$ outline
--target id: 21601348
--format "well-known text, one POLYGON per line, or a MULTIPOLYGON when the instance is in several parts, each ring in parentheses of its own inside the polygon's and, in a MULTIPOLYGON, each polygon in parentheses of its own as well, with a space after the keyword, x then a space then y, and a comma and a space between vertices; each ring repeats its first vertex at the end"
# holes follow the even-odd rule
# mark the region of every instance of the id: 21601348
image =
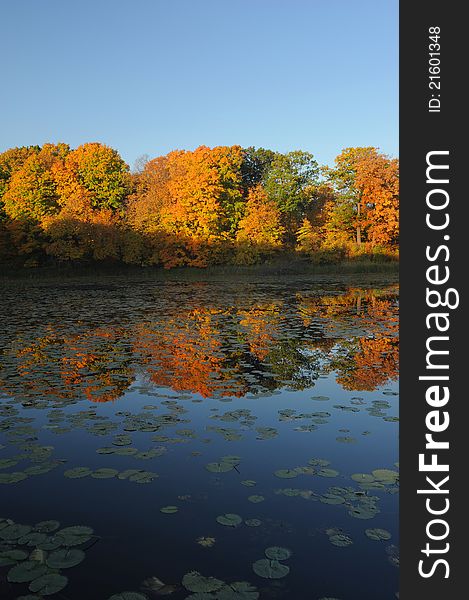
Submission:
POLYGON ((441 54, 440 33, 440 27, 436 26, 433 26, 428 29, 429 38, 428 49, 428 66, 429 80, 428 87, 432 92, 428 104, 428 112, 435 113, 439 113, 441 109, 441 100, 440 96, 441 84, 441 75, 440 58, 441 54))

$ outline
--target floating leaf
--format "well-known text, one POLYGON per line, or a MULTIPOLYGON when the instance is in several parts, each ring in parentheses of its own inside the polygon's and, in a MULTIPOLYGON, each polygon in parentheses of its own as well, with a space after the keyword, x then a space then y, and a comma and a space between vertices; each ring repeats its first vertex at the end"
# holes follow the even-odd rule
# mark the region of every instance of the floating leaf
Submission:
POLYGON ((76 467, 71 469, 64 471, 64 476, 71 479, 82 478, 92 474, 92 470, 90 468, 86 467, 76 467))
POLYGON ((217 592, 217 598, 220 600, 257 600, 259 597, 256 587, 247 582, 241 581, 243 582, 233 582, 225 585, 222 589, 217 592))
POLYGON ((12 549, 0 551, 0 567, 6 566, 13 565, 20 561, 25 560, 28 556, 28 554, 22 550, 18 549, 12 549))
POLYGON ((15 540, 20 538, 24 536, 29 533, 32 529, 32 527, 28 525, 16 524, 13 523, 5 527, 0 530, 0 538, 7 540, 15 540))
POLYGON ((87 526, 71 526, 58 531, 55 537, 62 539, 62 544, 66 546, 73 546, 80 545, 90 540, 93 534, 93 529, 87 526))
POLYGON ((252 519, 248 519, 244 521, 245 524, 250 527, 257 527, 261 525, 262 523, 262 521, 258 519, 254 518, 252 519))
POLYGON ((51 574, 46 574, 32 581, 28 589, 33 592, 38 592, 42 596, 52 595, 64 589, 68 583, 68 577, 55 573, 49 573, 51 574))
POLYGON ((344 534, 340 533, 329 536, 329 541, 334 545, 338 547, 345 547, 349 546, 353 544, 353 540, 348 536, 344 534))
POLYGON ((83 561, 85 557, 85 553, 79 549, 74 548, 68 549, 58 550, 50 553, 47 558, 46 563, 50 568, 55 569, 59 569, 70 568, 75 566, 79 564, 83 561))
POLYGON ((241 524, 243 520, 242 519, 239 515, 231 513, 226 513, 226 514, 218 516, 215 520, 220 524, 225 526, 236 527, 241 524))
POLYGON ((14 583, 22 583, 31 581, 41 576, 47 572, 47 568, 46 566, 35 561, 23 561, 10 569, 7 575, 8 581, 14 583))
POLYGON ((315 473, 319 476, 329 478, 337 477, 339 474, 339 472, 333 469, 323 468, 315 473))
POLYGON ((224 584, 224 582, 220 580, 213 577, 206 577, 202 575, 196 571, 192 571, 186 574, 185 574, 182 580, 182 585, 188 590, 192 592, 204 592, 208 593, 218 591, 224 584))
POLYGON ((253 503, 259 503, 264 501, 265 500, 264 496, 260 495, 252 495, 248 497, 248 500, 253 503))
POLYGON ((107 468, 101 468, 92 472, 91 475, 92 478, 101 479, 105 479, 114 478, 118 473, 119 472, 115 469, 107 468))
POLYGON ((294 478, 298 476, 298 472, 293 469, 281 469, 274 472, 274 475, 280 478, 294 478))
POLYGON ((292 553, 288 548, 274 546, 272 547, 268 547, 265 551, 265 555, 270 559, 279 561, 286 560, 291 557, 292 553))
POLYGON ((284 577, 288 575, 290 568, 286 565, 282 564, 275 560, 264 559, 260 559, 253 563, 252 567, 254 572, 259 576, 263 578, 270 579, 279 579, 284 577))
POLYGON ((43 521, 39 522, 34 526, 34 530, 43 533, 48 533, 52 532, 56 530, 60 527, 60 522, 55 520, 49 520, 47 521, 43 521))
POLYGON ((178 508, 177 506, 167 506, 160 508, 160 512, 164 513, 165 514, 173 514, 177 513, 179 509, 178 508))
POLYGON ((391 539, 391 534, 389 531, 382 529, 376 528, 374 529, 366 529, 365 531, 365 535, 372 540, 376 541, 387 540, 391 539))
POLYGON ((231 471, 234 467, 234 465, 230 463, 226 462, 211 462, 213 463, 208 463, 205 467, 208 471, 216 473, 226 472, 231 471))

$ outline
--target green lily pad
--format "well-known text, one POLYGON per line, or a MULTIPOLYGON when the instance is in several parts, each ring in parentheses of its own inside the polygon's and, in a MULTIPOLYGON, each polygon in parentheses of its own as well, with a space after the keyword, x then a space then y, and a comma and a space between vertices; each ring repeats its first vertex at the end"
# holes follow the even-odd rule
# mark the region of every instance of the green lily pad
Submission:
POLYGON ((80 545, 90 540, 94 532, 92 528, 87 526, 71 526, 58 531, 55 537, 62 539, 62 545, 71 547, 72 546, 80 545))
POLYGON ((19 539, 18 544, 22 545, 26 545, 34 547, 45 541, 48 536, 44 533, 32 531, 19 539))
POLYGON ((38 545, 38 548, 42 550, 49 551, 55 550, 63 545, 64 539, 57 535, 53 535, 46 538, 43 542, 38 545))
POLYGON ((90 468, 86 467, 76 467, 71 469, 64 471, 64 476, 71 479, 82 478, 92 474, 92 470, 90 468))
POLYGON ((203 592, 208 593, 220 590, 223 586, 224 582, 213 577, 205 577, 196 571, 192 571, 186 574, 185 574, 182 580, 182 585, 188 590, 192 592, 203 592))
POLYGON ((387 540, 391 539, 391 534, 389 531, 382 529, 376 528, 374 529, 366 529, 365 531, 365 535, 372 540, 376 541, 387 540))
POLYGON ((32 529, 32 527, 28 525, 16 524, 13 523, 5 527, 0 530, 0 538, 7 540, 15 540, 20 538, 24 536, 29 533, 32 529))
POLYGON ((275 547, 269 547, 265 550, 265 554, 267 558, 274 560, 280 561, 282 560, 286 560, 291 557, 292 553, 288 548, 273 546, 275 547))
POLYGON ((345 503, 345 499, 344 497, 339 495, 326 493, 322 495, 319 499, 322 503, 326 504, 335 505, 339 505, 345 503))
POLYGON ((47 521, 43 521, 39 522, 34 526, 34 530, 43 533, 48 533, 52 532, 56 530, 60 527, 60 522, 55 520, 49 520, 47 521))
POLYGON ((221 589, 217 593, 216 597, 220 600, 257 600, 259 597, 256 587, 251 585, 249 582, 241 581, 243 582, 234 582, 227 584, 221 589))
POLYGON ((0 567, 14 565, 18 562, 24 560, 28 557, 28 553, 24 552, 23 550, 17 549, 6 550, 0 551, 0 567))
POLYGON ((179 509, 178 508, 177 506, 167 506, 160 508, 160 512, 164 513, 165 514, 173 514, 177 513, 179 509))
POLYGON ((339 472, 333 469, 325 468, 323 468, 315 473, 319 476, 329 478, 337 477, 339 474, 339 472))
POLYGON ((252 519, 248 519, 244 521, 245 524, 250 527, 257 527, 261 525, 262 523, 262 521, 258 519, 254 518, 252 519))
POLYGON ((127 479, 132 476, 143 472, 142 470, 136 469, 128 469, 118 473, 118 479, 123 480, 127 479))
POLYGON ((241 481, 241 484, 247 487, 253 487, 256 485, 256 481, 254 480, 245 480, 241 481))
POLYGON ((35 561, 23 561, 10 569, 7 575, 8 581, 14 583, 23 583, 31 581, 45 574, 48 570, 46 566, 35 561))
POLYGON ((129 481, 140 484, 146 484, 151 482, 156 478, 158 477, 158 474, 153 472, 145 471, 141 471, 129 476, 129 481))
POLYGON ((239 515, 231 513, 226 513, 226 514, 218 516, 216 519, 217 522, 222 525, 232 527, 236 527, 241 524, 243 520, 239 515))
POLYGON ((362 483, 371 483, 375 481, 375 479, 372 475, 364 473, 357 473, 351 475, 351 479, 357 482, 362 483))
POLYGON ((118 470, 109 468, 101 468, 92 472, 91 475, 92 478, 101 479, 108 479, 113 478, 118 474, 118 470))
POLYGON ((55 573, 50 573, 39 577, 30 583, 29 590, 33 592, 38 592, 42 596, 52 595, 64 589, 68 583, 68 577, 55 573))
POLYGON ((387 469, 377 469, 372 471, 373 477, 380 482, 387 483, 395 483, 399 478, 399 472, 387 469))
POLYGON ((349 546, 353 544, 353 540, 348 536, 344 534, 340 533, 329 536, 329 541, 334 545, 338 547, 345 547, 349 546))
POLYGON ((280 478, 294 478, 298 476, 298 472, 293 469, 281 469, 274 472, 274 475, 280 478))
POLYGON ((252 567, 254 572, 259 576, 263 578, 270 579, 279 579, 287 576, 291 569, 288 566, 281 563, 276 560, 260 559, 253 563, 252 567))
POLYGON ((252 495, 248 497, 248 500, 253 503, 259 503, 264 501, 265 500, 264 496, 260 495, 252 495))
POLYGON ((10 473, 4 473, 0 474, 0 483, 7 484, 11 484, 18 483, 21 481, 25 480, 28 476, 28 475, 22 472, 14 472, 10 473))
POLYGON ((50 568, 55 569, 59 569, 70 568, 75 566, 81 563, 85 559, 85 554, 82 550, 74 548, 69 549, 64 549, 51 552, 47 558, 46 563, 50 568))
POLYGON ((205 467, 208 471, 216 473, 226 472, 230 471, 234 469, 234 465, 230 463, 226 462, 211 462, 213 463, 208 463, 205 467))

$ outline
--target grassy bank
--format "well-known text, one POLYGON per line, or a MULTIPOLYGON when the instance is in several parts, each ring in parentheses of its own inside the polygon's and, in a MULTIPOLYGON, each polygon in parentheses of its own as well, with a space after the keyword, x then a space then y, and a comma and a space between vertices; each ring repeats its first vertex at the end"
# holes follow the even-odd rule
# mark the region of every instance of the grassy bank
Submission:
POLYGON ((14 268, 7 266, 0 267, 0 281, 17 280, 67 279, 84 278, 128 277, 142 279, 159 279, 163 280, 180 279, 192 280, 246 277, 252 278, 281 276, 336 275, 371 274, 388 274, 395 279, 399 271, 399 261, 379 261, 359 258, 345 260, 332 264, 315 264, 297 255, 277 257, 271 261, 252 265, 217 265, 205 268, 184 267, 167 270, 160 267, 143 267, 111 264, 59 265, 29 268, 14 268))

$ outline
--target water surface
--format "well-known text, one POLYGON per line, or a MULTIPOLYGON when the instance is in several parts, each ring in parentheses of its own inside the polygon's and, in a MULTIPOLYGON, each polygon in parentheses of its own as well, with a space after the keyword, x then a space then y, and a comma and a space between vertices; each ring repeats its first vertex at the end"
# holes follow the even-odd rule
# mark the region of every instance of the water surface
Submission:
MULTIPOLYGON (((69 583, 54 598, 102 600, 128 590, 147 598, 244 600, 267 599, 303 600, 392 600, 398 588, 398 290, 396 284, 379 278, 293 277, 207 281, 158 280, 118 277, 61 282, 3 283, 0 371, 0 466, 1 518, 31 526, 46 520, 59 520, 58 531, 11 539, 11 524, 0 521, 0 558, 15 548, 26 556, 39 547, 33 558, 49 573, 53 545, 67 539, 59 531, 74 524, 94 529, 91 537, 66 548, 85 551, 81 564, 59 570, 69 583), (274 547, 290 550, 270 551, 289 558, 268 559, 265 550, 274 547), (192 570, 220 581, 187 576, 192 570), (152 588, 143 582, 157 576, 152 588)), ((27 594, 29 584, 7 581, 10 570, 22 561, 17 558, 0 567, 0 596, 8 600, 27 594)), ((139 596, 117 597, 139 600, 139 596)))

